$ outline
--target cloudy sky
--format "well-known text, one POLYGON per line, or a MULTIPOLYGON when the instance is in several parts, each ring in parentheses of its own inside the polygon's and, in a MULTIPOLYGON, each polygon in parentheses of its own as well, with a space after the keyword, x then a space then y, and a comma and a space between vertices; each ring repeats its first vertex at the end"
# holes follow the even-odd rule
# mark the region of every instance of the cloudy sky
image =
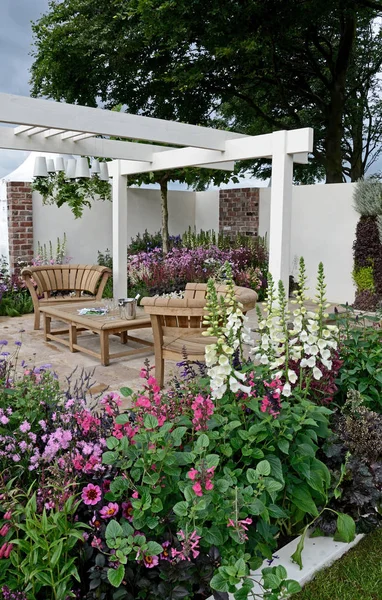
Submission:
MULTIPOLYGON (((32 63, 31 51, 32 43, 31 21, 38 19, 40 15, 44 13, 48 7, 48 0, 0 0, 0 91, 29 97, 29 69, 32 63)), ((0 150, 0 178, 9 173, 22 163, 28 153, 5 150, 0 150)))

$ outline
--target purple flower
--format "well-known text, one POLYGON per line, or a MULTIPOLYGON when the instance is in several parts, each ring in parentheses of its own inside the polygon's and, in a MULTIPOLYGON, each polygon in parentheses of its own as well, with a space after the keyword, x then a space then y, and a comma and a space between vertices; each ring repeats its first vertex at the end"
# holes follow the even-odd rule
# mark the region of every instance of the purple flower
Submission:
POLYGON ((8 345, 8 341, 6 340, 0 340, 0 345, 4 346, 8 345))
POLYGON ((20 347, 22 344, 22 342, 20 341, 16 341, 15 344, 16 345, 20 347))
POLYGON ((25 433, 29 431, 30 431, 31 427, 28 421, 25 420, 20 426, 19 428, 21 432, 25 433))

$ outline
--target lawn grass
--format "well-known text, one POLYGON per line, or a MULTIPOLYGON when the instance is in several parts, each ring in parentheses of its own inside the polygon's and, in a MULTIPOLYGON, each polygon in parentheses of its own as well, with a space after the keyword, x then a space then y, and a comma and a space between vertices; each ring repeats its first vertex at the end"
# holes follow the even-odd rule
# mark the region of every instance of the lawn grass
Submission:
POLYGON ((382 528, 363 538, 357 546, 352 549, 331 567, 318 573, 314 580, 306 585, 302 592, 293 596, 293 600, 382 600, 382 528))

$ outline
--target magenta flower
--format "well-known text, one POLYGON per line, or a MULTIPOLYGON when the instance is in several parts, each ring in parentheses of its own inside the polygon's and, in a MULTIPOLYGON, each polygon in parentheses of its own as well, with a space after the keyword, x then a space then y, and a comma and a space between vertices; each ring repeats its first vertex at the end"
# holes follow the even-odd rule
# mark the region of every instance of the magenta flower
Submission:
POLYGON ((179 560, 191 560, 190 556, 192 555, 192 558, 196 559, 200 553, 198 549, 199 545, 200 536, 198 536, 195 530, 189 535, 188 535, 182 530, 176 533, 181 543, 181 549, 179 550, 172 548, 171 551, 172 558, 176 558, 179 560))
POLYGON ((94 485, 90 483, 82 490, 81 498, 86 505, 93 505, 97 504, 100 500, 102 496, 101 489, 98 485, 94 485))
POLYGON ((21 432, 25 433, 29 431, 31 428, 31 427, 28 421, 25 420, 20 426, 19 428, 21 432))
POLYGON ((105 506, 101 509, 99 513, 100 515, 103 519, 107 519, 111 518, 117 514, 119 510, 119 507, 117 503, 113 503, 111 502, 106 506, 105 506))
POLYGON ((131 501, 122 503, 122 516, 131 522, 133 519, 133 507, 131 501))
POLYGON ((171 549, 169 540, 162 543, 163 552, 160 555, 160 559, 163 560, 170 561, 171 559, 171 555, 170 553, 171 549))
POLYGON ((143 558, 143 563, 146 568, 152 568, 159 564, 159 560, 158 556, 144 555, 143 558))

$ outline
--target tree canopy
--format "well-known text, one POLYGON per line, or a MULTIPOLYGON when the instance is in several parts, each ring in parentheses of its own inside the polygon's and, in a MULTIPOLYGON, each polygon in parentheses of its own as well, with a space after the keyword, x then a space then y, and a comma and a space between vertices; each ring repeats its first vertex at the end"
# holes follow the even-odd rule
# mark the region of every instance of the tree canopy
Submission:
MULTIPOLYGON (((381 132, 379 125, 379 74, 382 61, 382 27, 376 17, 382 12, 382 0, 208 0, 112 0, 52 0, 47 13, 33 25, 35 40, 34 62, 32 68, 32 94, 93 106, 101 104, 108 107, 121 103, 129 112, 217 127, 222 126, 255 135, 281 129, 312 126, 316 132, 312 165, 300 172, 302 180, 308 181, 325 176, 327 182, 340 182, 348 175, 352 180, 359 178, 380 150, 381 132)), ((268 176, 267 167, 256 161, 253 173, 268 176)))

